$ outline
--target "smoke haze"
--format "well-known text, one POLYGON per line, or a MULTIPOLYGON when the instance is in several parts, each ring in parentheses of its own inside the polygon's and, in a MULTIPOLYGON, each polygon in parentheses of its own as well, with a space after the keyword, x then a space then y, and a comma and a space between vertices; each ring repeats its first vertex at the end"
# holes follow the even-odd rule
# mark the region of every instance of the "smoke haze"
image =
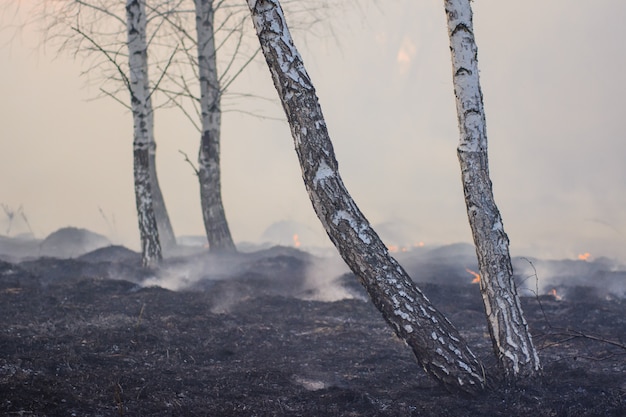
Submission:
MULTIPOLYGON (((554 1, 503 2, 492 0, 472 3, 488 130, 491 173, 496 201, 501 211, 513 253, 548 258, 575 258, 581 252, 624 259, 626 188, 626 141, 623 128, 626 56, 621 30, 626 17, 626 3, 621 0, 588 2, 554 1)), ((334 29, 312 36, 294 35, 319 96, 345 184, 363 212, 389 245, 436 244, 472 241, 464 207, 456 149, 458 134, 445 15, 441 1, 400 1, 356 8, 328 24, 334 29)), ((13 209, 21 207, 38 238, 66 225, 84 227, 109 236, 112 241, 137 249, 138 235, 132 185, 132 115, 112 99, 88 100, 99 94, 80 77, 84 63, 31 50, 40 37, 28 29, 10 43, 8 31, 0 32, 0 201, 13 209)), ((329 245, 305 192, 289 129, 277 100, 265 63, 259 60, 232 86, 232 91, 257 93, 273 101, 228 100, 223 118, 222 147, 223 193, 225 207, 235 241, 258 242, 273 223, 288 222, 309 231, 302 247, 329 245), (234 109, 258 112, 281 120, 252 118, 234 109)), ((159 111, 155 117, 159 177, 176 235, 203 235, 197 180, 178 149, 195 158, 200 135, 175 109, 159 111)), ((16 220, 10 234, 29 230, 16 220)), ((6 233, 7 221, 0 212, 0 233, 6 233)))

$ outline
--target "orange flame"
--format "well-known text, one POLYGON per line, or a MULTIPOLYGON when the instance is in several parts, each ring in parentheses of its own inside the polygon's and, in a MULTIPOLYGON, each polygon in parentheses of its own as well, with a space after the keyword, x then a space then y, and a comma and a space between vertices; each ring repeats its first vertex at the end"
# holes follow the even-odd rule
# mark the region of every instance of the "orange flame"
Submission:
POLYGON ((293 237, 293 243, 294 247, 299 248, 301 246, 301 242, 300 242, 298 234, 294 234, 293 237))
POLYGON ((408 252, 410 251, 412 247, 423 247, 425 246, 424 242, 420 241, 421 242, 416 242, 411 245, 404 246, 394 245, 387 245, 387 249, 391 252, 393 253, 402 252, 408 252))
POLYGON ((409 249, 407 247, 396 245, 388 245, 387 247, 389 251, 394 253, 401 252, 408 252, 409 249))
POLYGON ((579 260, 585 261, 589 261, 591 259, 591 255, 589 252, 585 252, 578 255, 577 258, 579 260))
POLYGON ((562 298, 562 297, 558 295, 556 289, 554 288, 548 292, 550 293, 548 294, 552 295, 555 299, 556 300, 561 300, 562 298))
POLYGON ((466 268, 466 271, 469 273, 474 277, 472 281, 471 282, 472 284, 476 284, 480 282, 480 276, 477 272, 473 271, 468 268, 466 268))

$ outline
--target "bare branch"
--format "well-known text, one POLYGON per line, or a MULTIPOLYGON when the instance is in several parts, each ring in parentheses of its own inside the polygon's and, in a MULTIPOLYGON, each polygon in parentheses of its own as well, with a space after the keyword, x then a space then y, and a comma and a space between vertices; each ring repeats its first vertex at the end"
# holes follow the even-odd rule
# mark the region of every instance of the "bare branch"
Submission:
POLYGON ((119 22, 125 27, 126 23, 125 19, 122 18, 113 13, 108 9, 91 4, 81 0, 75 0, 76 3, 83 6, 87 7, 102 13, 109 16, 113 18, 119 22))
POLYGON ((186 30, 182 24, 174 21, 172 19, 170 16, 171 13, 164 13, 146 4, 146 7, 164 20, 168 22, 177 32, 183 35, 183 37, 191 41, 195 44, 197 39, 193 36, 186 30))
POLYGON ((262 120, 269 120, 282 122, 286 121, 284 117, 280 117, 264 116, 260 114, 254 112, 237 109, 232 109, 234 110, 222 110, 222 113, 238 113, 246 115, 262 120))
POLYGON ((202 130, 197 121, 189 113, 182 104, 178 102, 175 98, 171 97, 167 92, 160 91, 167 97, 170 98, 170 102, 176 107, 178 107, 198 132, 201 132, 202 130))
POLYGON ((98 89, 105 95, 112 98, 114 100, 129 110, 132 110, 131 106, 119 99, 115 94, 105 90, 102 88, 98 89))
POLYGON ((149 93, 147 98, 150 99, 152 95, 159 87, 159 86, 172 62, 173 59, 176 54, 178 46, 177 48, 176 46, 170 57, 165 67, 162 71, 160 76, 156 83, 152 89, 153 90, 149 93))
MULTIPOLYGON (((239 30, 238 32, 239 36, 236 44, 235 49, 230 58, 229 62, 226 67, 223 71, 219 79, 219 83, 222 84, 223 79, 228 73, 230 69, 234 63, 239 53, 242 44, 243 38, 243 31, 239 30)), ((229 37, 235 32, 232 32, 227 36, 229 37)), ((260 48, 258 48, 254 55, 256 55, 260 48)), ((225 38, 224 43, 227 42, 225 38)), ((220 48, 218 47, 216 51, 220 48)))
POLYGON ((261 50, 260 48, 257 48, 253 55, 247 60, 231 78, 227 81, 225 85, 222 86, 221 91, 225 92, 228 88, 238 77, 253 61, 261 50))
POLYGON ((123 81, 131 95, 133 95, 132 88, 131 90, 130 82, 128 78, 116 60, 105 50, 96 42, 88 35, 80 30, 80 29, 76 27, 72 27, 71 29, 78 33, 86 39, 98 50, 103 53, 108 60, 113 64, 118 71, 123 81))
POLYGON ((34 232, 27 217, 25 212, 22 210, 20 213, 21 216, 28 229, 33 236, 34 234, 34 232))
POLYGON ((198 170, 189 158, 187 154, 181 150, 179 150, 179 154, 180 153, 185 157, 185 161, 190 165, 194 172, 196 176, 200 175, 198 170))

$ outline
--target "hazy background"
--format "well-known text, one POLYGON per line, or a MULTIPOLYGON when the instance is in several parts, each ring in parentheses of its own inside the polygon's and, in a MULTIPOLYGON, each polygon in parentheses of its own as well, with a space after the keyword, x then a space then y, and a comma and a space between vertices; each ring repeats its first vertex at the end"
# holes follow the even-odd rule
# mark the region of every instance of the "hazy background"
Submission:
MULTIPOLYGON (((626 138, 624 134, 626 51, 622 30, 626 17, 626 2, 621 0, 577 1, 566 0, 510 2, 483 0, 472 3, 488 129, 491 172, 496 200, 501 210, 513 253, 554 258, 574 258, 581 253, 625 259, 626 227, 626 138)), ((336 37, 325 31, 302 42, 295 37, 320 98, 345 184, 368 219, 390 245, 435 244, 472 241, 464 206, 456 148, 458 134, 445 15, 442 0, 405 1, 363 5, 330 21, 336 37)), ((89 100, 99 93, 79 76, 85 65, 49 50, 33 50, 41 36, 29 28, 11 42, 9 31, 0 31, 0 202, 16 209, 21 205, 38 238, 66 225, 84 227, 107 235, 116 243, 139 248, 132 178, 132 121, 130 112, 111 99, 89 100)), ((222 161, 224 202, 234 240, 259 242, 266 229, 279 220, 293 222, 303 246, 329 244, 313 211, 304 188, 288 125, 285 121, 264 120, 229 111, 223 116, 222 161)), ((156 113, 159 177, 176 235, 203 235, 197 180, 177 150, 196 158, 199 135, 175 109, 156 113)), ((265 63, 261 59, 232 87, 239 92, 253 91, 273 99, 273 103, 258 101, 244 106, 282 117, 265 63)), ((0 234, 6 233, 6 219, 0 211, 0 234)), ((11 234, 27 230, 16 221, 11 234)))

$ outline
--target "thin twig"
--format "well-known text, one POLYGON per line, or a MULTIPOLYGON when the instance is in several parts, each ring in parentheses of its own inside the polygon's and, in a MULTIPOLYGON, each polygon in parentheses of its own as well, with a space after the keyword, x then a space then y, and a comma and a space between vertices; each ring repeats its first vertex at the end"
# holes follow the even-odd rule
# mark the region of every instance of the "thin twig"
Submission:
POLYGON ((189 158, 187 154, 181 150, 179 150, 179 154, 180 153, 185 157, 185 161, 188 162, 191 167, 194 171, 196 176, 199 176, 199 172, 198 169, 197 169, 189 158))
POLYGON ((170 57, 157 82, 148 96, 148 99, 150 99, 153 93, 157 90, 167 71, 172 62, 173 59, 178 49, 178 46, 176 46, 170 57))
POLYGON ((203 130, 201 128, 191 115, 188 112, 184 107, 183 105, 179 103, 176 99, 170 96, 169 93, 161 91, 167 97, 171 100, 168 101, 172 103, 181 110, 185 116, 199 133, 203 130))
POLYGON ((77 27, 70 28, 75 31, 86 39, 96 47, 99 51, 103 53, 108 60, 115 66, 123 80, 131 95, 131 99, 136 99, 132 90, 130 81, 120 66, 114 58, 87 34, 83 32, 77 27))
POLYGON ((110 97, 120 104, 122 105, 129 110, 132 110, 132 107, 127 104, 117 97, 112 93, 107 91, 102 88, 98 89, 105 95, 110 97))

